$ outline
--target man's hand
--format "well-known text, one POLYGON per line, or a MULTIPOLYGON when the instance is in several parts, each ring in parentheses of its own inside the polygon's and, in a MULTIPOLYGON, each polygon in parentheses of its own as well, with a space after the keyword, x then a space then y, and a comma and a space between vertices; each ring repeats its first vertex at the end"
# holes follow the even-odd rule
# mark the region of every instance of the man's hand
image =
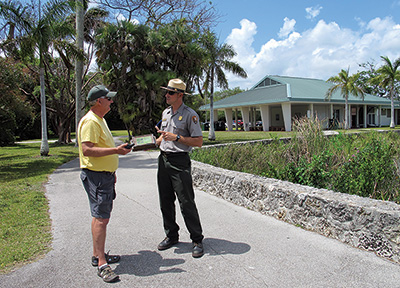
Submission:
MULTIPOLYGON (((188 146, 197 147, 201 147, 203 143, 203 138, 202 136, 198 137, 184 137, 181 135, 179 142, 188 146)), ((173 133, 160 130, 156 125, 156 128, 157 132, 161 134, 159 138, 157 138, 156 142, 157 146, 160 146, 161 142, 163 139, 167 141, 175 141, 177 136, 177 135, 173 133)))
POLYGON ((117 147, 117 154, 121 155, 125 155, 129 153, 130 151, 131 153, 132 148, 124 148, 130 144, 124 143, 126 144, 122 144, 117 147))
POLYGON ((163 131, 161 130, 156 126, 156 128, 157 132, 161 134, 162 139, 166 140, 167 141, 175 141, 177 136, 177 135, 170 132, 163 131))

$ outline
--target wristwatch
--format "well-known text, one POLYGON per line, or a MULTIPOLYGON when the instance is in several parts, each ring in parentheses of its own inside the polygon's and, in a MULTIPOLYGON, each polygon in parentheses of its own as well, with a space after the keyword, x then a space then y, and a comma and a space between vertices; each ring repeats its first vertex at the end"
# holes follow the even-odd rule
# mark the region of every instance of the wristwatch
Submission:
POLYGON ((178 135, 176 137, 175 141, 177 141, 178 142, 181 137, 178 133, 178 135))

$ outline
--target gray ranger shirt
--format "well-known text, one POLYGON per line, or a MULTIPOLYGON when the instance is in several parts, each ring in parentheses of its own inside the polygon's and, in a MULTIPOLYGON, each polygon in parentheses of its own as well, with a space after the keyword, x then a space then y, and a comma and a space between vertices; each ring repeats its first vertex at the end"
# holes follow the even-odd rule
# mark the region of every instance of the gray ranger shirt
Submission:
MULTIPOLYGON (((199 121, 199 116, 194 110, 187 106, 183 103, 179 108, 173 115, 171 106, 164 110, 162 115, 162 119, 161 130, 183 136, 184 137, 203 137, 202 132, 199 121)), ((179 152, 190 152, 193 148, 177 141, 168 141, 162 140, 160 147, 161 151, 174 153, 179 152)))

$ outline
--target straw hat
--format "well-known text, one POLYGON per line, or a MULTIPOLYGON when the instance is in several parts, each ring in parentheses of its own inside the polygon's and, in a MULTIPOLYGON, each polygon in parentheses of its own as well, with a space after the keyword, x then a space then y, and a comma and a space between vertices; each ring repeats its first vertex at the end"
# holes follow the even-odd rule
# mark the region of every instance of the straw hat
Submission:
POLYGON ((186 85, 182 80, 178 79, 172 79, 168 82, 168 86, 166 87, 161 87, 161 88, 169 91, 173 91, 186 94, 187 95, 191 95, 190 93, 186 93, 185 91, 186 89, 186 85))

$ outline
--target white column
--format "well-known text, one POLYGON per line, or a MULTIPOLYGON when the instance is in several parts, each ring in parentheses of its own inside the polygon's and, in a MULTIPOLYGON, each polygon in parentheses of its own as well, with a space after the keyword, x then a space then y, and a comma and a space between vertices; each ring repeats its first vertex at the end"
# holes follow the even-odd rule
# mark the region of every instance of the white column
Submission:
POLYGON ((288 103, 283 103, 281 104, 283 115, 285 130, 286 131, 291 131, 291 106, 290 102, 288 103))
POLYGON ((379 104, 378 109, 378 127, 381 127, 381 110, 382 112, 381 107, 379 104))
POLYGON ((367 128, 367 105, 364 105, 364 128, 367 128))
POLYGON ((255 130, 256 124, 256 109, 254 106, 252 109, 252 126, 255 130))
POLYGON ((214 122, 218 121, 218 110, 214 109, 213 108, 214 122))
POLYGON ((238 110, 239 109, 235 108, 235 126, 236 126, 235 130, 238 131, 239 130, 238 123, 238 110))
POLYGON ((233 130, 232 127, 233 125, 232 124, 233 120, 232 115, 232 109, 224 109, 226 122, 228 127, 228 131, 232 131, 233 130))
POLYGON ((262 105, 261 107, 260 105, 261 119, 262 119, 263 131, 269 131, 270 123, 270 114, 269 105, 262 105))
POLYGON ((328 130, 330 128, 332 128, 333 129, 335 121, 334 118, 334 109, 333 104, 330 104, 330 115, 329 119, 330 117, 329 121, 332 121, 332 127, 330 127, 329 123, 330 124, 329 122, 327 126, 328 130))
POLYGON ((349 127, 347 128, 351 129, 352 125, 352 114, 351 109, 352 111, 352 105, 350 104, 348 104, 348 115, 349 127))
POLYGON ((249 111, 250 111, 249 107, 242 107, 241 110, 242 114, 243 122, 244 131, 249 131, 249 111))

